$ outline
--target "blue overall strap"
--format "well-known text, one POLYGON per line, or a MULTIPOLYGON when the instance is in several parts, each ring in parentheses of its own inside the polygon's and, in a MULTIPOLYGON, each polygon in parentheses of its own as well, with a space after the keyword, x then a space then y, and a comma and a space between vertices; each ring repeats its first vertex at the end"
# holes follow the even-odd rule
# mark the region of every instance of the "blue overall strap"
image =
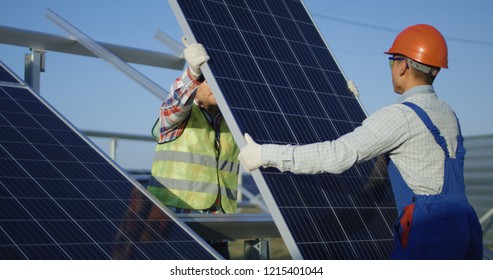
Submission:
POLYGON ((455 116, 457 121, 458 129, 457 141, 456 158, 460 159, 464 159, 465 157, 466 150, 463 145, 464 139, 464 137, 462 136, 460 124, 458 119, 457 116, 455 116))
POLYGON ((421 108, 415 104, 410 102, 403 102, 402 104, 407 106, 414 110, 418 116, 426 126, 432 134, 435 139, 435 140, 440 147, 441 147, 445 154, 445 158, 449 158, 449 153, 447 148, 447 144, 445 139, 441 134, 439 130, 434 124, 431 120, 426 112, 421 108))

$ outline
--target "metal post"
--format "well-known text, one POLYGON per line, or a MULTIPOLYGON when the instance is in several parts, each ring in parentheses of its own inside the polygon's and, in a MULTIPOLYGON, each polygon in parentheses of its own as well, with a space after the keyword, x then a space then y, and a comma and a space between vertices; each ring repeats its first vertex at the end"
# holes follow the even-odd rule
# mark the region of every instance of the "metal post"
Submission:
POLYGON ((118 140, 118 138, 112 138, 110 142, 110 149, 109 154, 110 158, 116 161, 116 152, 118 140))
POLYGON ((269 242, 270 241, 266 240, 254 239, 256 240, 246 240, 244 243, 244 249, 245 259, 248 260, 269 260, 270 258, 269 242))
POLYGON ((25 54, 25 76, 24 80, 31 86, 35 93, 40 94, 40 73, 45 71, 45 50, 37 50, 33 49, 31 54, 25 54))

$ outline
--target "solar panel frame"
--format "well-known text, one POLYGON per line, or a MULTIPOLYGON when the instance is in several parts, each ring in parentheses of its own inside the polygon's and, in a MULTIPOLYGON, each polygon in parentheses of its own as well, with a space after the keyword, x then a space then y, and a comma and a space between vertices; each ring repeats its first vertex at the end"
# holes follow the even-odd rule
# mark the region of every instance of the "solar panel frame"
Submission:
POLYGON ((0 178, 0 242, 0 259, 109 259, 115 258, 160 259, 223 259, 217 252, 135 180, 112 160, 54 108, 34 91, 0 60, 0 81, 0 120, 0 166, 3 174, 0 178), (132 255, 125 255, 129 248, 134 248, 132 255), (146 230, 147 239, 142 239, 142 230, 146 230), (35 117, 27 114, 29 110, 35 117))
MULTIPOLYGON (((269 134, 267 139, 275 143, 286 144, 305 144, 335 138, 353 130, 357 126, 351 123, 332 121, 328 124, 335 132, 328 131, 323 136, 315 133, 315 125, 310 122, 308 126, 299 126, 306 130, 301 132, 293 131, 291 126, 285 127, 281 126, 281 121, 275 122, 279 115, 266 113, 268 122, 261 122, 254 113, 240 112, 233 113, 231 107, 235 106, 236 98, 238 102, 262 110, 263 105, 266 112, 275 112, 281 108, 287 112, 296 113, 298 109, 278 102, 283 98, 260 102, 246 98, 246 92, 259 89, 240 88, 227 81, 236 79, 260 84, 265 83, 271 85, 266 90, 274 97, 276 87, 286 87, 302 91, 306 86, 307 81, 315 91, 329 88, 337 96, 336 90, 331 83, 324 83, 325 77, 317 80, 319 84, 302 79, 295 75, 281 77, 279 73, 286 73, 273 64, 263 61, 264 65, 258 63, 264 58, 272 58, 280 62, 292 63, 292 68, 314 65, 317 62, 321 68, 334 70, 339 88, 346 88, 347 78, 309 13, 303 12, 291 14, 285 5, 297 5, 301 10, 308 11, 302 1, 247 1, 237 0, 197 1, 169 0, 170 5, 184 34, 189 42, 205 43, 198 39, 192 29, 208 34, 206 49, 212 60, 205 64, 201 68, 234 137, 240 147, 246 145, 242 132, 249 132, 258 143, 266 143, 265 138, 255 136, 255 130, 261 130, 269 134), (280 37, 284 38, 283 27, 292 24, 286 20, 280 25, 272 25, 269 17, 283 18, 283 16, 296 19, 303 28, 296 27, 297 32, 289 35, 289 40, 307 42, 325 48, 333 61, 327 58, 324 50, 314 51, 309 54, 310 59, 299 62, 293 53, 299 53, 300 49, 294 50, 290 44, 286 44, 280 37), (259 31, 259 27, 270 36, 265 36, 269 47, 257 47, 252 43, 245 48, 238 42, 244 40, 243 35, 259 31), (246 9, 258 16, 247 21, 251 24, 238 24, 230 10, 235 10, 235 6, 239 9, 246 9), (228 69, 221 64, 228 64, 224 61, 216 62, 214 72, 210 67, 213 58, 223 60, 217 49, 225 49, 226 57, 237 60, 235 65, 241 65, 242 68, 235 67, 228 69), (222 87, 227 90, 233 90, 237 92, 234 97, 228 96, 229 100, 224 97, 222 87), (281 57, 275 59, 271 47, 281 50, 287 47, 292 51, 288 52, 273 51, 281 57), (310 136, 304 142, 298 141, 295 136, 299 133, 310 136), (184 9, 191 9, 188 20, 179 4, 187 5, 184 9), (234 38, 226 42, 212 30, 226 34, 226 38, 234 38), (254 69, 261 69, 274 76, 261 76, 254 69), (291 132, 286 140, 286 135, 275 134, 286 129, 291 132), (244 28, 246 32, 225 31, 229 28, 236 29, 244 28), (304 23, 314 24, 315 31, 306 27, 304 23), (204 4, 215 5, 214 9, 204 9, 204 4), (239 53, 247 56, 230 56, 229 52, 239 53), (221 20, 221 26, 209 24, 221 20), (220 4, 226 4, 229 9, 225 10, 220 4), (215 73, 222 78, 220 82, 214 74, 215 73), (213 16, 207 14, 211 11, 215 11, 213 16)), ((273 194, 272 183, 267 181, 262 174, 276 171, 262 168, 251 172, 289 251, 293 259, 342 258, 354 258, 354 255, 317 255, 315 245, 312 255, 303 254, 299 246, 306 246, 296 241, 305 235, 294 232, 296 228, 290 228, 279 208, 277 199, 282 199, 282 193, 273 194)), ((331 102, 341 102, 339 98, 324 96, 327 100, 319 100, 321 107, 313 111, 294 96, 288 100, 298 103, 300 108, 305 109, 304 116, 316 115, 323 111, 329 117, 337 107, 331 106, 331 102)), ((374 161, 346 171, 346 175, 362 177, 376 171, 375 176, 382 176, 382 172, 369 167, 374 161)), ((394 218, 395 205, 382 205, 376 214, 389 220, 394 218)), ((344 110, 338 114, 346 114, 347 119, 360 121, 368 115, 357 97, 358 116, 348 116, 344 110)), ((289 180, 282 184, 287 189, 296 187, 296 183, 292 181, 294 176, 285 177, 277 176, 279 180, 289 180)), ((392 242, 392 233, 391 224, 383 224, 387 242, 392 242)), ((316 77, 325 75, 316 69, 310 69, 310 76, 316 77)), ((334 176, 328 174, 319 176, 324 180, 337 180, 334 176)), ((349 246, 359 246, 358 242, 348 242, 349 246)), ((384 252, 374 258, 386 258, 384 252)), ((374 241, 372 245, 375 250, 379 241, 374 241)), ((383 192, 388 199, 389 193, 388 188, 383 192)), ((309 178, 305 174, 296 178, 309 178)), ((285 113, 279 118, 289 118, 285 113)), ((269 180, 277 179, 274 174, 269 180)), ((327 126, 323 119, 320 124, 327 126)), ((335 223, 342 224, 336 218, 335 223)), ((348 235, 344 240, 351 240, 348 235)), ((288 63, 280 65, 288 67, 288 63)), ((332 195, 324 192, 324 196, 332 195)), ((328 246, 326 243, 318 246, 328 246)), ((346 248, 350 251, 356 249, 346 248)), ((331 211, 335 211, 331 205, 331 211)))

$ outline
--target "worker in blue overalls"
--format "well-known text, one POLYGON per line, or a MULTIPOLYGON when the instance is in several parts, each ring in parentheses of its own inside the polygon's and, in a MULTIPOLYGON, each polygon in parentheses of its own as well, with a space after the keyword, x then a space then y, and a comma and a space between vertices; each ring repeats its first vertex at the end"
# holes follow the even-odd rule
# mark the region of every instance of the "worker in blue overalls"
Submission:
POLYGON ((395 259, 482 259, 482 231, 477 215, 466 199, 463 175, 463 170, 465 150, 458 120, 453 110, 442 100, 438 98, 432 85, 441 68, 448 68, 448 52, 445 39, 439 31, 430 25, 418 24, 407 28, 399 33, 390 49, 385 53, 390 55, 389 60, 394 91, 401 96, 398 103, 382 108, 364 120, 362 124, 353 131, 335 140, 297 146, 268 144, 260 145, 254 142, 249 135, 245 134, 246 146, 241 149, 239 158, 245 169, 250 171, 261 167, 275 167, 282 171, 290 171, 296 173, 309 173, 328 172, 338 174, 350 168, 357 163, 382 155, 387 155, 389 175, 396 201, 399 216, 394 225, 394 248, 390 258, 395 259))

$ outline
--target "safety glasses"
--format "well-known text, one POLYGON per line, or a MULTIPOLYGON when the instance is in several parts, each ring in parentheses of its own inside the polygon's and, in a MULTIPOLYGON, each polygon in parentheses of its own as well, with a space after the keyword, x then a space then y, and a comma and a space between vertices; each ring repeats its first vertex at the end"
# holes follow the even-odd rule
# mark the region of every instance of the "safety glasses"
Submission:
POLYGON ((394 61, 399 61, 407 59, 403 57, 388 57, 389 61, 389 65, 392 70, 394 63, 394 61))

